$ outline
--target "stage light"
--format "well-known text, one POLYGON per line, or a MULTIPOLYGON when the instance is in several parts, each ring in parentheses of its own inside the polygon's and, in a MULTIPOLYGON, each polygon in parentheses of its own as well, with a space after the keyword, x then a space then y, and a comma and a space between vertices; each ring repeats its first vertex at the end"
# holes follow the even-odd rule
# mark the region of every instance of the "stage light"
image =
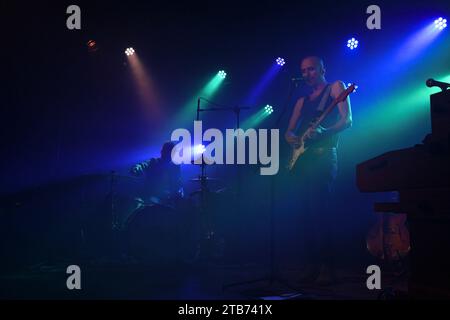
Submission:
POLYGON ((446 21, 447 23, 447 20, 442 18, 441 16, 440 18, 435 20, 434 22, 436 30, 437 29, 442 30, 447 26, 446 21))
POLYGON ((255 112, 254 114, 250 115, 250 117, 243 121, 242 125, 241 123, 241 128, 249 129, 250 128, 254 128, 258 126, 274 112, 274 110, 272 106, 268 104, 266 106, 262 107, 255 112))
POLYGON ((193 151, 194 151, 194 155, 200 155, 204 153, 206 148, 204 145, 201 144, 199 145, 194 146, 193 151))
POLYGON ((276 59, 276 63, 280 66, 283 66, 285 64, 285 60, 283 58, 279 57, 276 59))
POLYGON ((98 50, 98 47, 96 41, 92 40, 89 40, 87 43, 88 51, 90 52, 94 52, 98 50))
POLYGON ((128 56, 130 56, 134 54, 135 52, 135 50, 134 49, 130 47, 131 48, 127 48, 125 51, 125 54, 128 56))
MULTIPOLYGON (((179 123, 181 122, 188 123, 192 121, 192 110, 197 107, 198 98, 201 97, 212 100, 219 91, 222 86, 225 82, 226 72, 222 70, 217 72, 213 72, 207 80, 192 96, 184 105, 175 118, 172 123, 179 123)), ((179 124, 176 125, 179 126, 179 124)))
POLYGON ((351 49, 352 50, 356 48, 357 48, 358 44, 358 40, 354 39, 356 38, 353 38, 349 39, 347 43, 347 47, 351 49))
POLYGON ((273 113, 273 107, 269 105, 266 105, 264 108, 264 112, 269 115, 273 113))
POLYGON ((225 71, 222 70, 218 72, 218 76, 222 79, 225 79, 227 75, 225 71))
MULTIPOLYGON (((354 93, 355 92, 356 92, 358 88, 358 85, 355 85, 354 93)), ((349 83, 348 82, 347 87, 349 87, 353 84, 351 83, 349 83)))

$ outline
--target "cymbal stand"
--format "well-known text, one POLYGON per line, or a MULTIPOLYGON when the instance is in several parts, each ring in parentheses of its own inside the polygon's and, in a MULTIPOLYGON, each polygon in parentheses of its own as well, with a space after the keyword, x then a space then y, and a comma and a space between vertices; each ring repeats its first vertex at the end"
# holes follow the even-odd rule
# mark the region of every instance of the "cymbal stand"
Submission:
POLYGON ((111 171, 110 195, 110 199, 111 225, 112 231, 117 231, 119 228, 118 215, 117 217, 116 205, 115 196, 116 198, 115 191, 115 186, 116 182, 115 171, 111 171))

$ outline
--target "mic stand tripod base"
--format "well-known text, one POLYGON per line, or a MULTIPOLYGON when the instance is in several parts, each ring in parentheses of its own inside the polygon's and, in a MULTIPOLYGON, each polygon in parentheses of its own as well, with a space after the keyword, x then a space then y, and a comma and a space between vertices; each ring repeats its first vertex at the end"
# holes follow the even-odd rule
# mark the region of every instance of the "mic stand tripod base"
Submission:
POLYGON ((210 266, 214 265, 219 262, 223 257, 223 251, 222 246, 221 239, 217 237, 213 231, 208 232, 199 240, 196 251, 195 256, 191 261, 191 265, 204 266, 210 266))
POLYGON ((222 287, 222 291, 226 290, 233 287, 249 285, 261 282, 268 282, 267 286, 253 290, 251 290, 253 294, 251 295, 261 297, 270 295, 271 296, 275 295, 280 296, 279 292, 282 287, 286 288, 292 291, 288 296, 297 297, 300 295, 304 295, 299 291, 299 289, 294 287, 289 284, 284 280, 273 274, 269 274, 260 278, 224 285, 222 287))

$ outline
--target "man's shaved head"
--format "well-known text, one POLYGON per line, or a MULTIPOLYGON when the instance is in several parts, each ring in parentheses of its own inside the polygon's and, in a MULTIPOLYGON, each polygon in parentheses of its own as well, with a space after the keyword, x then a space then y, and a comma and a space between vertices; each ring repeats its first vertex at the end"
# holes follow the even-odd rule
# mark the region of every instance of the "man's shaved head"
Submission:
POLYGON ((324 60, 317 56, 308 56, 304 58, 303 58, 301 62, 302 63, 306 60, 308 60, 313 61, 316 65, 321 67, 321 69, 325 69, 323 61, 324 60))
POLYGON ((312 87, 316 86, 323 83, 326 83, 325 76, 325 69, 323 61, 320 57, 316 56, 308 56, 303 58, 300 65, 302 76, 305 80, 306 84, 312 87))

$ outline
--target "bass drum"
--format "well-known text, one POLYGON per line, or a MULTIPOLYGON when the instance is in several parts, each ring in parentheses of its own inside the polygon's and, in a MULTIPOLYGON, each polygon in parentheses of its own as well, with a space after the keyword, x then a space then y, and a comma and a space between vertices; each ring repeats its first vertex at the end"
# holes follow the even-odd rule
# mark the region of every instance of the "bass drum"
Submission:
POLYGON ((165 267, 189 261, 196 251, 197 235, 196 219, 192 219, 192 215, 189 211, 177 210, 167 206, 154 204, 144 206, 134 211, 130 216, 126 222, 124 232, 127 254, 139 262, 148 265, 165 267))

